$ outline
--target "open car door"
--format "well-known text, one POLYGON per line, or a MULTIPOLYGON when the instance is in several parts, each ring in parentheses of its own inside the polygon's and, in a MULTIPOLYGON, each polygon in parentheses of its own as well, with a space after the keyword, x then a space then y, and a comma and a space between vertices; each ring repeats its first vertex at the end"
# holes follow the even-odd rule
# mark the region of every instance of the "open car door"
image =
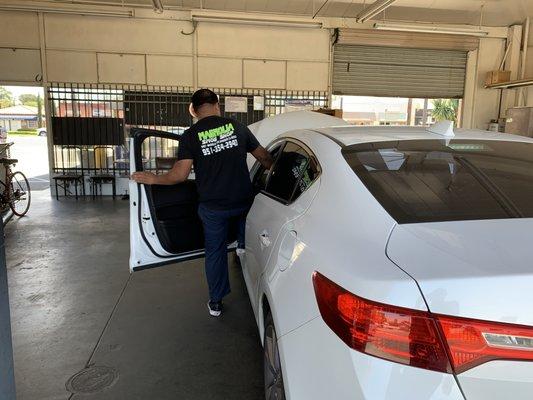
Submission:
MULTIPOLYGON (((193 172, 187 181, 176 185, 167 186, 161 185, 144 185, 131 181, 129 185, 130 193, 130 270, 135 271, 183 261, 204 256, 204 240, 202 223, 198 215, 198 195, 193 172)), ((141 171, 150 171, 154 173, 164 173, 172 168, 177 159, 179 142, 179 135, 165 132, 138 128, 132 128, 130 134, 130 173, 141 171)), ((233 250, 236 246, 237 226, 236 222, 230 225, 228 236, 228 250, 233 250)))
MULTIPOLYGON (((160 185, 143 185, 130 180, 130 270, 135 271, 204 256, 204 242, 202 224, 197 214, 198 196, 193 173, 187 181, 177 185, 166 186, 160 185)), ((169 170, 177 160, 177 151, 179 144, 179 135, 160 131, 136 128, 132 128, 130 134, 130 172, 143 171, 150 171, 154 173, 163 173, 169 170)))

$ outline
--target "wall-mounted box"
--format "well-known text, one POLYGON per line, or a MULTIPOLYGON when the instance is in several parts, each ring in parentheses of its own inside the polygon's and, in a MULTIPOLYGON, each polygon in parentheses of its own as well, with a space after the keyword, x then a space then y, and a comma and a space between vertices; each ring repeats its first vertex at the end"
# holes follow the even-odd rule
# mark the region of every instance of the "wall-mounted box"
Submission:
POLYGON ((495 71, 491 71, 487 73, 485 83, 486 85, 499 84, 497 83, 509 82, 511 79, 511 71, 505 71, 497 70, 495 71))

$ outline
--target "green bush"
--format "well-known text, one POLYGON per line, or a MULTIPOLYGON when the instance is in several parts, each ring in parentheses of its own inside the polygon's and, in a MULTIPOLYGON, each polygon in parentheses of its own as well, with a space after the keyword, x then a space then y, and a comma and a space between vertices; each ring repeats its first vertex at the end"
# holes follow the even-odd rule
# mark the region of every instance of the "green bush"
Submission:
POLYGON ((25 130, 19 130, 15 131, 8 131, 8 135, 37 135, 37 133, 35 130, 31 131, 25 130))
POLYGON ((29 128, 20 128, 22 129, 18 129, 17 131, 22 132, 37 132, 37 129, 29 128))

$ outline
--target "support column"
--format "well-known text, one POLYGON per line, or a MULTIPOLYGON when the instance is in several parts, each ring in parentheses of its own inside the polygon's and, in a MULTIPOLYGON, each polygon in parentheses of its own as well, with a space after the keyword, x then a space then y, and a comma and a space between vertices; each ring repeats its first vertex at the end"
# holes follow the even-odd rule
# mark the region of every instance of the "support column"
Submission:
POLYGON ((13 359, 13 352, 11 330, 9 300, 7 276, 7 271, 5 259, 3 224, 0 222, 0 398, 4 400, 14 400, 16 399, 13 359))
MULTIPOLYGON (((514 25, 509 28, 509 32, 507 42, 507 46, 509 46, 509 50, 504 65, 505 70, 511 71, 511 80, 517 80, 519 76, 522 39, 522 25, 514 25)), ((507 116, 507 110, 517 105, 517 97, 518 91, 514 90, 502 90, 502 97, 500 115, 503 118, 507 116)))
POLYGON ((44 12, 38 13, 39 29, 41 64, 42 74, 43 100, 45 113, 47 134, 47 144, 48 152, 49 170, 50 190, 52 189, 53 181, 52 177, 54 172, 54 163, 55 165, 52 125, 50 102, 48 93, 49 85, 47 70, 46 48, 44 12))

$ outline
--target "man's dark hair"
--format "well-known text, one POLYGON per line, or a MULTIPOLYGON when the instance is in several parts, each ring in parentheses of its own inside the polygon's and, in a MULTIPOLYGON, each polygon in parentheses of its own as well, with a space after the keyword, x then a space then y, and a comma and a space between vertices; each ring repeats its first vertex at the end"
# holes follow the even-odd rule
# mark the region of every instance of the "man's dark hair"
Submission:
POLYGON ((219 101, 218 96, 212 91, 208 89, 199 89, 192 95, 191 102, 194 110, 198 112, 199 108, 205 104, 217 104, 219 101))

